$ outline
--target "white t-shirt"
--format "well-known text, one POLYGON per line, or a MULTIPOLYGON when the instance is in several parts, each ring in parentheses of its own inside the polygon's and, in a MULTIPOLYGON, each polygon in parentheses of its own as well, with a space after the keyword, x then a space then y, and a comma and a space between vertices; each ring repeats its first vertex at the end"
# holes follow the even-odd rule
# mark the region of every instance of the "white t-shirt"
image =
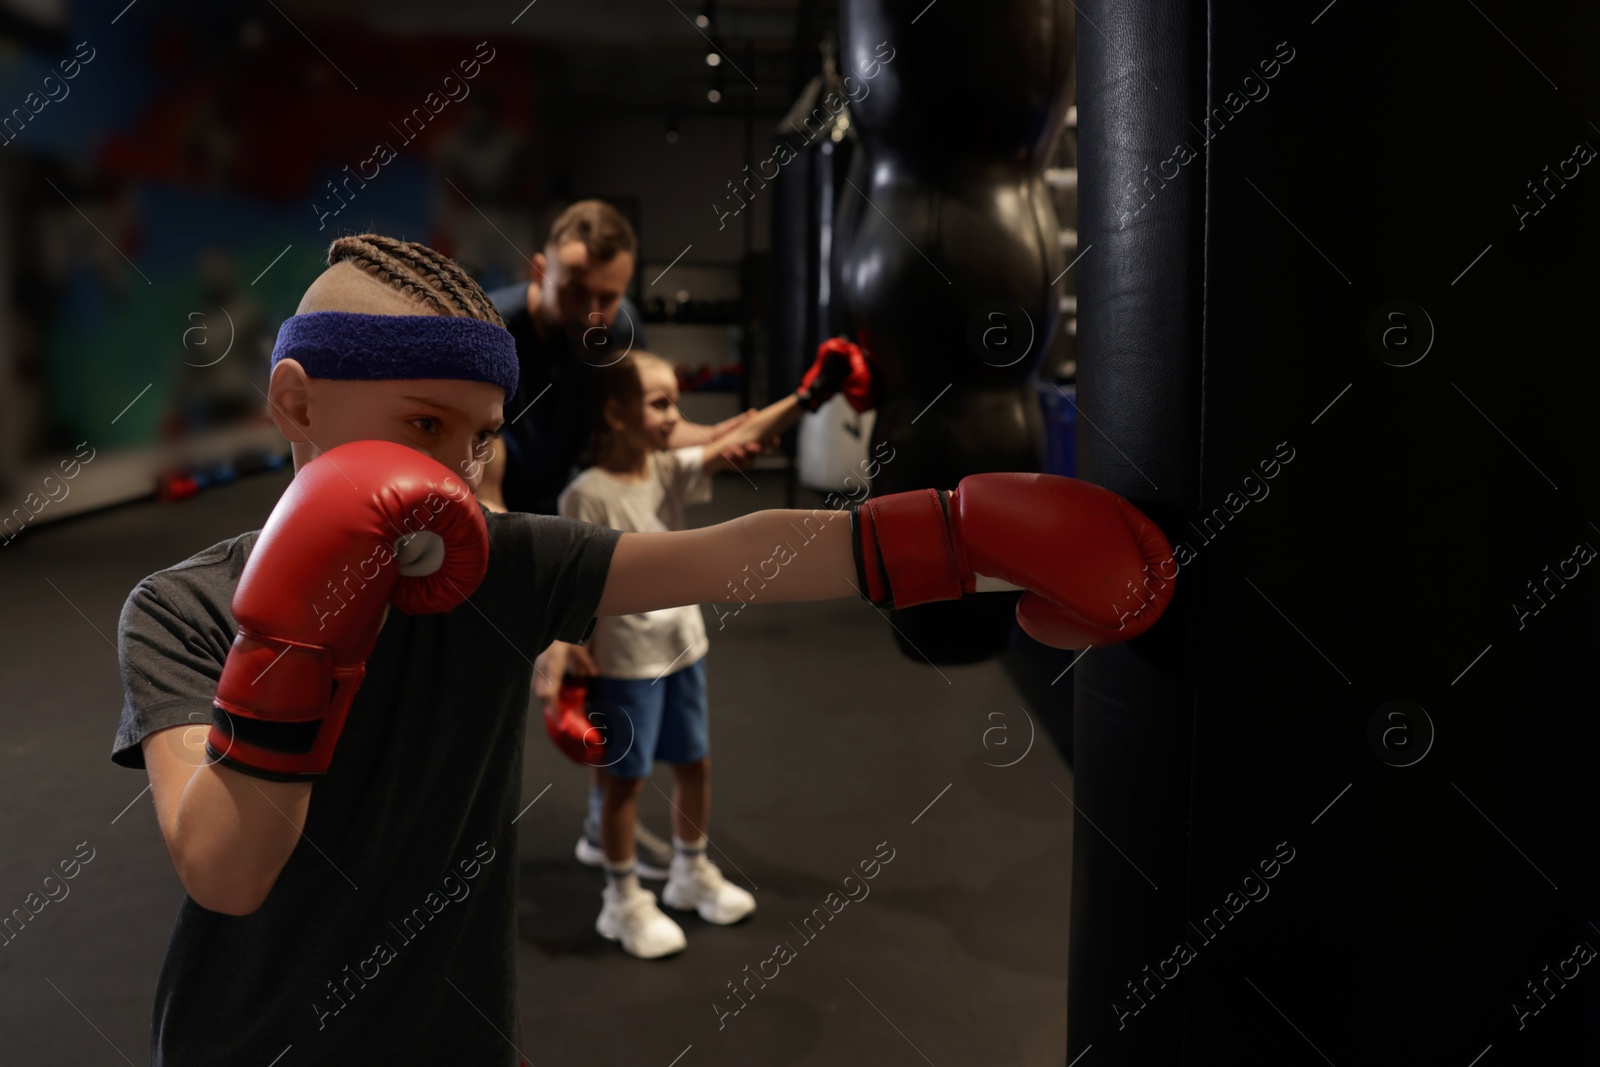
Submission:
MULTIPOLYGON (((684 529, 684 506, 711 501, 713 477, 703 471, 703 446, 651 453, 651 476, 638 483, 624 481, 594 466, 585 470, 559 495, 557 506, 560 515, 628 532, 664 532, 684 529)), ((709 645, 700 606, 688 605, 638 614, 598 618, 590 646, 601 676, 628 679, 651 679, 689 666, 708 653, 709 645)))

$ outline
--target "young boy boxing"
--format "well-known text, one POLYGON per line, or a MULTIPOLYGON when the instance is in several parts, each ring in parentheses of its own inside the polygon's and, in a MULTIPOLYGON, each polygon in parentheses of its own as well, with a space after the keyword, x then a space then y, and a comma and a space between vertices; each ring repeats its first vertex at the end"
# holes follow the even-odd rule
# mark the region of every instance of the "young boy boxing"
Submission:
POLYGON ((734 599, 732 581, 747 567, 779 566, 763 597, 791 601, 860 595, 875 605, 900 607, 972 594, 986 578, 1024 589, 1017 619, 1033 637, 1063 648, 1137 637, 1162 613, 1172 582, 1136 618, 1118 620, 1119 595, 1172 553, 1158 529, 1120 496, 1073 479, 1007 474, 969 476, 954 490, 878 497, 846 512, 765 511, 696 531, 627 534, 561 517, 486 511, 471 490, 516 382, 515 350, 480 288, 446 257, 417 244, 367 234, 335 240, 322 273, 278 334, 268 412, 291 443, 297 475, 264 524, 140 581, 126 601, 118 631, 125 700, 112 759, 147 771, 161 832, 185 892, 157 983, 151 1064, 292 1063, 515 1064, 530 1040, 517 1026, 514 838, 532 661, 551 640, 584 641, 597 618, 734 599))

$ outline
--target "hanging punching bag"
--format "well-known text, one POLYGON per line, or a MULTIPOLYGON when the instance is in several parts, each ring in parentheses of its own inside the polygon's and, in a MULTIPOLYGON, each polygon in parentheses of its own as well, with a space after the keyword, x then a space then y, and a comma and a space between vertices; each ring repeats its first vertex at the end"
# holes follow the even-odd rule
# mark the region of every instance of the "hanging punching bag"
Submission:
MULTIPOLYGON (((784 311, 775 328, 774 355, 782 370, 783 388, 794 388, 814 361, 819 343, 837 332, 832 324, 832 270, 837 202, 856 142, 849 116, 849 95, 837 70, 837 41, 831 31, 821 44, 822 72, 814 76, 774 132, 796 156, 781 169, 776 180, 779 207, 774 212, 774 254, 780 269, 777 304, 784 311)), ((796 427, 795 463, 798 483, 822 494, 847 492, 854 498, 863 475, 873 413, 855 413, 842 397, 836 397, 796 427)))
POLYGON ((1076 671, 1068 1061, 1086 1067, 1210 1064, 1512 1065, 1600 1062, 1600 798, 1595 651, 1599 638, 1600 472, 1594 460, 1594 295, 1600 288, 1600 80, 1592 0, 1525 5, 1418 0, 1405 4, 1082 0, 1079 85, 1082 260, 1079 461, 1085 478, 1124 494, 1169 534, 1180 570, 1172 607, 1149 635, 1090 653, 1076 671))
MULTIPOLYGON (((881 367, 880 398, 870 454, 886 456, 872 489, 874 496, 927 487, 952 488, 966 475, 988 471, 1041 471, 1045 432, 1035 386, 1037 367, 1060 315, 1052 282, 1063 268, 1056 211, 1043 173, 1048 151, 1064 123, 1072 55, 1071 0, 1002 0, 983 9, 982 17, 918 0, 851 0, 842 6, 840 68, 861 143, 840 196, 835 234, 835 325, 871 353, 881 367)), ((1013 634, 1014 595, 999 594, 893 612, 896 637, 907 656, 942 663, 974 662, 1002 652, 1013 634)))

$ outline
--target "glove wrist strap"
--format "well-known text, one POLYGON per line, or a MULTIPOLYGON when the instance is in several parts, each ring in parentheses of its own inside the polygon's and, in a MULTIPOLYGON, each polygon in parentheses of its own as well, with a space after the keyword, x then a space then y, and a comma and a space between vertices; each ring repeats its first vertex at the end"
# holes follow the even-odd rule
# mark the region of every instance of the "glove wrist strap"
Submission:
POLYGON ((207 736, 207 754, 215 761, 259 777, 286 782, 316 777, 325 772, 357 689, 364 677, 364 664, 333 665, 327 649, 260 634, 240 626, 213 701, 213 724, 207 736))
POLYGON ((878 607, 904 608, 931 602, 961 598, 966 590, 951 533, 947 505, 947 493, 929 489, 874 498, 852 508, 852 537, 857 572, 864 598, 878 607))
POLYGON ((815 413, 821 406, 821 402, 816 395, 816 391, 808 387, 803 387, 796 390, 794 394, 800 407, 808 413, 815 413))
POLYGON ((853 504, 849 509, 852 550, 856 573, 856 583, 862 599, 877 607, 892 607, 892 597, 878 552, 872 513, 867 505, 853 504))

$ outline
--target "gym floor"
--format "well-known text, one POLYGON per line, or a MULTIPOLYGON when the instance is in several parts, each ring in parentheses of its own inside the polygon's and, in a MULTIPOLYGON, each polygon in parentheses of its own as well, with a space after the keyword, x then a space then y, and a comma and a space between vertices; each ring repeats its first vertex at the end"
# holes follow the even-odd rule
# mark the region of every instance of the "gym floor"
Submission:
MULTIPOLYGON (((756 894, 756 914, 730 928, 677 912, 689 947, 668 960, 639 961, 593 932, 604 876, 572 858, 585 806, 585 775, 550 746, 533 708, 527 742, 520 827, 520 1033, 507 1036, 533 1065, 678 1064, 1060 1064, 1064 1049, 1073 780, 1059 743, 1069 728, 1071 674, 1050 686, 1074 657, 1023 639, 1002 661, 937 669, 901 656, 885 616, 859 601, 753 606, 720 630, 707 610, 714 773, 710 855, 729 878, 756 894), (889 856, 863 898, 801 932, 801 924, 865 861, 889 856), (768 962, 782 942, 793 955, 768 962)), ((63 859, 93 855, 67 889, 0 949, 0 1064, 145 1064, 155 981, 181 892, 157 828, 144 777, 108 760, 121 700, 115 646, 118 615, 137 579, 263 522, 289 478, 279 471, 211 490, 179 505, 142 503, 26 531, 2 551, 0 839, 11 843, 0 869, 0 912, 19 905, 63 859)), ((690 510, 692 526, 786 503, 781 472, 720 477, 714 504, 690 510)), ((640 802, 645 823, 667 833, 671 771, 661 766, 640 802)), ((802 489, 798 507, 821 507, 821 498, 802 489)))

